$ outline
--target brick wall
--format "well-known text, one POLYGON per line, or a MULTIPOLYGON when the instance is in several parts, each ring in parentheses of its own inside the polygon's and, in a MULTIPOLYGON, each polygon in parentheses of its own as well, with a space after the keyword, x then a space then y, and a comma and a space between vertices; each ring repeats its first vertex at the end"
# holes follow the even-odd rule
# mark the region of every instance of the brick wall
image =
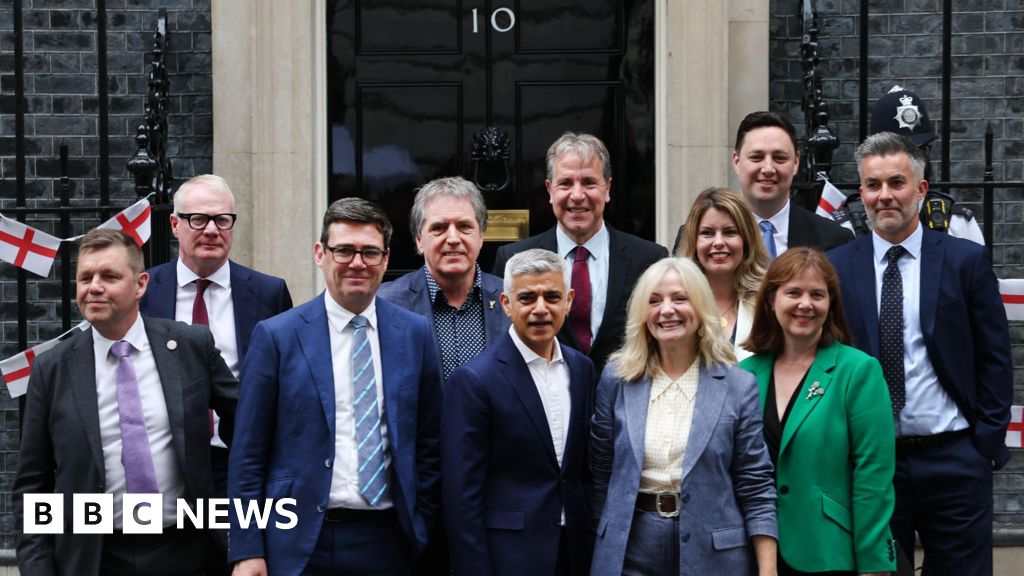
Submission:
MULTIPOLYGON (((107 0, 107 55, 109 106, 109 161, 111 205, 126 206, 136 199, 132 179, 125 166, 136 149, 134 138, 137 126, 143 121, 143 107, 155 28, 160 7, 168 10, 168 48, 165 60, 170 75, 169 156, 177 180, 212 171, 212 104, 209 0, 107 0)), ((73 205, 94 206, 99 199, 99 159, 97 75, 97 0, 22 0, 26 108, 26 180, 29 205, 54 206, 58 197, 58 150, 61 142, 68 143, 73 205)), ((15 205, 14 0, 0 0, 0 212, 15 205)), ((17 401, 11 400, 4 389, 0 394, 0 549, 13 549, 16 531, 10 492, 17 464, 19 414, 17 401)), ((28 300, 30 346, 61 333, 59 261, 49 279, 39 281, 29 273, 28 300)), ((0 359, 18 353, 15 267, 0 262, 0 323, 0 359)), ((74 218, 75 235, 101 222, 95 215, 74 218)), ((50 221, 32 216, 27 223, 49 232, 55 232, 50 221)), ((73 322, 80 320, 75 310, 73 322)))
MULTIPOLYGON (((1024 180, 1024 0, 959 0, 953 4, 950 176, 953 181, 980 181, 983 176, 984 132, 990 124, 994 133, 994 176, 996 180, 1024 180)), ((918 94, 925 101, 935 132, 941 134, 942 86, 942 0, 870 0, 869 30, 869 112, 875 101, 896 83, 918 94)), ((857 181, 853 152, 859 137, 859 0, 818 0, 819 46, 824 83, 822 88, 831 113, 831 127, 842 142, 834 157, 833 180, 844 182, 857 181)), ((789 115, 802 133, 804 119, 800 107, 802 92, 800 49, 802 22, 800 0, 771 0, 770 96, 772 109, 789 115)), ((1024 251, 1020 245, 1024 234, 1024 189, 995 191, 993 259, 997 275, 1004 278, 1024 278, 1024 251)), ((995 477, 995 513, 998 527, 1024 529, 1024 452, 1015 449, 1014 460, 995 477)), ((1015 403, 1024 405, 1024 323, 1012 322, 1011 327, 1016 386, 1015 403)), ((954 190, 954 196, 981 216, 982 190, 954 190)), ((934 178, 941 174, 942 142, 933 143, 934 178)))

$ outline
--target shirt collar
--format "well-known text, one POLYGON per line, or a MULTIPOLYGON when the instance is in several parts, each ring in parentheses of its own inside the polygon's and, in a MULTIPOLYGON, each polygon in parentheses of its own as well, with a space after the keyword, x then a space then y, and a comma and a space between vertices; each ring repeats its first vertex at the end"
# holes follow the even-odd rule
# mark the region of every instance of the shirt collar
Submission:
MULTIPOLYGON (((923 237, 923 228, 919 223, 915 230, 905 239, 899 243, 913 258, 918 259, 921 253, 923 237)), ((886 263, 886 254, 891 247, 895 245, 880 236, 873 230, 871 234, 874 253, 876 260, 881 263, 886 263)))
MULTIPOLYGON (((184 264, 180 257, 176 262, 177 281, 179 287, 183 287, 199 279, 198 275, 184 264)), ((219 286, 225 288, 230 288, 230 274, 229 261, 226 260, 223 265, 206 279, 219 286)))
MULTIPOLYGON (((609 235, 606 224, 602 221, 601 226, 597 232, 587 241, 583 245, 595 260, 605 258, 609 251, 609 235)), ((560 257, 567 258, 572 250, 576 248, 577 244, 562 229, 560 225, 556 225, 557 252, 560 257)))
MULTIPOLYGON (((339 333, 347 327, 356 314, 346 309, 339 304, 331 297, 329 293, 325 292, 323 294, 328 321, 332 329, 339 333)), ((367 319, 370 327, 375 330, 377 328, 375 303, 377 302, 375 297, 366 309, 359 314, 367 319)))
POLYGON ((758 223, 764 220, 771 222, 775 229, 775 233, 788 238, 788 228, 791 205, 789 199, 777 213, 770 217, 764 217, 755 213, 754 215, 758 223))
MULTIPOLYGON (((430 272, 428 268, 424 265, 423 269, 426 279, 430 301, 433 303, 437 302, 439 292, 443 295, 443 292, 440 286, 430 272)), ((470 294, 471 298, 479 299, 482 287, 481 280, 481 267, 477 261, 474 271, 474 282, 470 294)), ((444 301, 447 302, 446 296, 444 301)))
POLYGON ((109 354, 111 346, 116 342, 122 340, 131 344, 134 350, 139 351, 145 349, 148 345, 148 340, 141 314, 138 313, 135 321, 123 338, 119 340, 111 340, 101 335, 95 327, 91 327, 93 335, 95 348, 97 352, 97 359, 105 358, 109 354))
POLYGON ((564 362, 558 338, 554 338, 554 350, 552 355, 552 359, 550 363, 545 359, 537 354, 522 341, 516 331, 514 325, 509 327, 509 332, 514 344, 526 363, 528 365, 536 361, 540 361, 546 364, 555 364, 564 362))

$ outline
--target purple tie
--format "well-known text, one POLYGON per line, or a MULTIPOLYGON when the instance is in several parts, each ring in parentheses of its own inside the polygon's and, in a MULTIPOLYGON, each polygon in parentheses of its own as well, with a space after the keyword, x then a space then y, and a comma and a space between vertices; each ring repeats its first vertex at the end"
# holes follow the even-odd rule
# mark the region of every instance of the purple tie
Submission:
POLYGON ((132 351, 132 345, 125 341, 119 341, 112 344, 111 351, 119 360, 116 375, 118 408, 122 441, 122 462, 124 467, 127 493, 158 493, 159 491, 140 398, 137 377, 129 356, 132 351))

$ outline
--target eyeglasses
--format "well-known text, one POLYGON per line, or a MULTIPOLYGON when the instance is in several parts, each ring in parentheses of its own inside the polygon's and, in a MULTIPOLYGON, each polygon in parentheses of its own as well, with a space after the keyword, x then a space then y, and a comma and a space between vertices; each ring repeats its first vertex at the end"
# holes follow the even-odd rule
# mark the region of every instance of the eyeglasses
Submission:
POLYGON ((364 264, 370 266, 375 266, 381 264, 388 251, 373 247, 358 249, 349 245, 345 245, 334 247, 324 244, 324 248, 332 253, 332 257, 335 263, 344 264, 352 262, 356 254, 360 255, 364 264))
POLYGON ((216 227, 220 230, 228 230, 232 229, 237 218, 237 214, 229 213, 211 215, 199 213, 177 213, 178 217, 187 221, 192 229, 197 230, 204 230, 212 219, 216 227))

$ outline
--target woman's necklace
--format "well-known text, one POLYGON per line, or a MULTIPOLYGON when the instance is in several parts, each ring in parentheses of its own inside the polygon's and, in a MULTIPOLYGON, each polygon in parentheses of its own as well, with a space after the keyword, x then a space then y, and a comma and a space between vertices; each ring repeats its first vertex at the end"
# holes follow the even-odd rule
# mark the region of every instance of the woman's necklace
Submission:
POLYGON ((737 312, 737 307, 738 301, 733 301, 726 309, 724 312, 719 308, 721 328, 725 328, 735 319, 737 312))

